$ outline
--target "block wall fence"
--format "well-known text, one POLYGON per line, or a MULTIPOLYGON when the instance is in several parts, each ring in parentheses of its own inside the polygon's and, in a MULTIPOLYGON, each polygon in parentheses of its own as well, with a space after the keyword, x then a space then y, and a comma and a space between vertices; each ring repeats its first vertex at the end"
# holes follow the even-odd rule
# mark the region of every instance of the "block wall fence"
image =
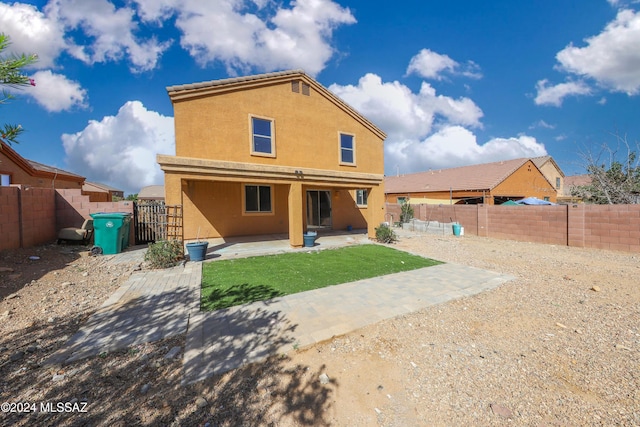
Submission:
MULTIPOLYGON (((458 222, 465 228, 465 234, 473 234, 478 236, 561 245, 635 252, 640 252, 640 205, 578 205, 535 206, 451 205, 414 205, 414 217, 423 221, 458 222)), ((16 186, 0 187, 0 250, 23 248, 54 242, 60 229, 66 227, 79 227, 91 213, 106 212, 127 212, 133 214, 133 202, 128 201, 112 202, 90 202, 88 196, 83 196, 80 189, 53 189, 16 186)), ((400 218, 400 204, 386 204, 386 221, 395 222, 400 218)), ((130 241, 133 241, 134 228, 130 226, 130 241)))
MULTIPOLYGON (((544 206, 456 205, 423 205, 414 205, 414 217, 422 221, 457 222, 464 226, 465 233, 485 237, 579 247, 605 249, 632 252, 640 252, 640 205, 590 205, 584 204, 544 206)), ((399 204, 386 204, 386 221, 399 221, 401 208, 399 204)))
MULTIPOLYGON (((133 202, 128 201, 112 202, 89 202, 89 196, 83 196, 80 189, 56 189, 15 186, 0 187, 0 250, 25 248, 53 242, 57 239, 58 231, 66 227, 80 227, 85 219, 89 219, 91 213, 106 212, 125 212, 133 214, 133 202)), ((133 237, 134 229, 130 226, 130 242, 133 237)))

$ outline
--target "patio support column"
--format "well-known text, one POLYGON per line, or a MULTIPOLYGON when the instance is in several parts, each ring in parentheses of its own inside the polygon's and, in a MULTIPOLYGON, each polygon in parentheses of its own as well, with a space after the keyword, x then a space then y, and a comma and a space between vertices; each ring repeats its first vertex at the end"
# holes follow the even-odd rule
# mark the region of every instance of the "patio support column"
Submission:
POLYGON ((369 238, 375 239, 376 235, 375 229, 380 226, 381 223, 385 221, 385 212, 384 193, 382 185, 374 186, 369 189, 367 200, 368 209, 367 222, 367 229, 369 238))
POLYGON ((303 216, 304 212, 302 184, 301 182, 292 182, 289 187, 288 203, 289 231, 289 239, 291 247, 302 247, 304 242, 303 235, 303 223, 304 225, 303 216))

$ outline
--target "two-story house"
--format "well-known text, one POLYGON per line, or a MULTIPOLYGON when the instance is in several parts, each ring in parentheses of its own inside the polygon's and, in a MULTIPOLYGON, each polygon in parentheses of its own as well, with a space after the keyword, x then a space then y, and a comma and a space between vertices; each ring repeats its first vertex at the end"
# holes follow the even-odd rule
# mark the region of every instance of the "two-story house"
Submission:
POLYGON ((184 239, 226 237, 247 235, 288 234, 291 246, 303 246, 303 232, 312 229, 327 229, 367 228, 369 237, 375 237, 375 228, 384 221, 383 152, 384 132, 300 69, 266 74, 167 87, 174 108, 176 156, 158 155, 157 160, 165 174, 165 195, 167 204, 181 204, 183 208, 184 239))

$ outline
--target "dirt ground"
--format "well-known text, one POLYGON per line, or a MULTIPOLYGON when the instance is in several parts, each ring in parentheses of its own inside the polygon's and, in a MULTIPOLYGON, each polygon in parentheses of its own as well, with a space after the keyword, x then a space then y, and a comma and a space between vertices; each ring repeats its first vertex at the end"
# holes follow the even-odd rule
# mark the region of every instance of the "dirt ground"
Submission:
POLYGON ((159 425, 180 426, 396 426, 521 425, 544 426, 640 426, 640 254, 573 248, 464 236, 404 235, 393 247, 447 262, 453 262, 513 275, 516 279, 490 291, 389 320, 249 366, 186 387, 180 385, 180 357, 169 359, 165 357, 174 346, 184 348, 184 336, 133 347, 64 366, 49 366, 41 363, 79 329, 83 322, 139 265, 110 265, 101 257, 90 257, 85 247, 50 245, 32 249, 0 252, 0 402, 9 403, 0 414, 0 425, 103 426, 159 425))

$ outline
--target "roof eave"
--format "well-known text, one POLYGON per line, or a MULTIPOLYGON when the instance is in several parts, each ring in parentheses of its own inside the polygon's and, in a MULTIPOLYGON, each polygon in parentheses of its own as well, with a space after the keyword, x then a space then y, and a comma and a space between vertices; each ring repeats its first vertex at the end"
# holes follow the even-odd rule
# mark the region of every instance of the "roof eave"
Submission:
POLYGON ((371 131, 379 138, 384 141, 386 138, 386 134, 374 124, 348 104, 305 73, 303 70, 291 70, 287 71, 251 76, 211 81, 206 82, 182 85, 170 86, 166 88, 172 103, 205 96, 272 85, 297 79, 302 80, 336 105, 371 131))

